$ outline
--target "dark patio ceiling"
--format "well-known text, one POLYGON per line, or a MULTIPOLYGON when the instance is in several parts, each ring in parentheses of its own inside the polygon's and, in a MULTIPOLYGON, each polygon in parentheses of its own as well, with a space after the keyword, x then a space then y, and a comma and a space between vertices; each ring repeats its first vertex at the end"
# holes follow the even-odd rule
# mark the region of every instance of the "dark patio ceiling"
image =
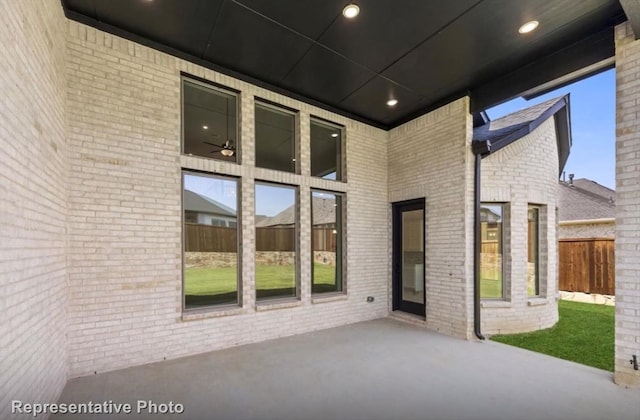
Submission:
POLYGON ((383 128, 391 128, 468 93, 472 100, 472 110, 480 110, 516 96, 532 88, 614 56, 613 26, 626 18, 618 0, 358 0, 361 14, 351 21, 342 16, 342 10, 348 0, 62 0, 66 15, 70 18, 234 76, 383 128), (541 23, 537 31, 524 35, 518 34, 518 27, 534 18, 541 23), (391 97, 400 101, 394 108, 385 104, 391 97))

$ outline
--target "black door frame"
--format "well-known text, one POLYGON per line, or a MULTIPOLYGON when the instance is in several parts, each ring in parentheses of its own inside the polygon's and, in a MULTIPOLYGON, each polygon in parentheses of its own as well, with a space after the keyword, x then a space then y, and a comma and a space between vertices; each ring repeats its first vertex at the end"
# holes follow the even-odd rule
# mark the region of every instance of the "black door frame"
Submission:
MULTIPOLYGON (((402 300, 402 213, 406 211, 419 210, 423 210, 424 215, 426 211, 425 206, 425 198, 419 198, 410 200, 392 203, 392 309, 410 313, 424 317, 426 316, 426 283, 423 289, 423 304, 412 302, 402 300)), ((426 222, 423 220, 423 248, 426 257, 426 222)), ((426 275, 426 262, 424 265, 426 275)))

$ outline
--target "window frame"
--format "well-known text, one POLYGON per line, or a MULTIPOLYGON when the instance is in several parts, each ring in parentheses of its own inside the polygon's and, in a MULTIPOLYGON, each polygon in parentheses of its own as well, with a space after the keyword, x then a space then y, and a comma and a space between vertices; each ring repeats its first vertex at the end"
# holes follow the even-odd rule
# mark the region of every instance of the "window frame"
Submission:
MULTIPOLYGON (((347 260, 346 233, 346 193, 342 192, 332 191, 314 188, 310 188, 310 222, 311 236, 310 241, 311 257, 311 271, 310 275, 311 281, 311 293, 312 297, 316 297, 325 296, 329 294, 347 294, 346 267, 347 260), (314 193, 329 194, 340 197, 340 221, 336 220, 336 226, 340 225, 340 247, 336 249, 336 273, 340 275, 339 283, 340 285, 339 290, 323 292, 313 292, 315 269, 313 234, 313 197, 314 193), (337 268, 338 264, 337 258, 340 258, 340 269, 337 268)), ((338 219, 337 212, 336 213, 336 219, 338 219)), ((335 282, 338 283, 338 278, 335 282)))
POLYGON ((312 115, 311 114, 309 122, 309 175, 313 178, 323 179, 331 181, 345 183, 347 182, 346 153, 346 128, 344 125, 338 124, 316 116, 312 115), (319 125, 338 129, 340 140, 337 144, 337 150, 339 154, 339 162, 336 162, 336 179, 334 180, 328 179, 317 175, 313 175, 312 170, 313 155, 312 150, 313 139, 311 133, 312 132, 311 128, 314 123, 319 125))
POLYGON ((180 154, 186 156, 207 159, 240 165, 242 156, 241 149, 240 127, 241 113, 241 92, 215 82, 181 72, 180 77, 180 103, 181 107, 180 112, 181 133, 180 146, 180 154), (235 159, 234 161, 217 158, 213 156, 204 156, 185 153, 185 95, 184 90, 185 82, 191 83, 198 86, 217 92, 235 97, 236 101, 235 118, 236 121, 234 129, 235 133, 235 159))
POLYGON ((240 177, 223 174, 217 174, 189 169, 185 168, 181 168, 181 239, 182 243, 181 250, 182 254, 181 285, 181 291, 182 313, 187 314, 213 310, 220 308, 224 309, 233 308, 241 308, 243 299, 242 278, 242 269, 243 265, 241 248, 242 240, 241 218, 242 214, 241 204, 241 181, 240 177), (236 259, 236 302, 203 305, 196 307, 187 308, 185 291, 186 279, 185 273, 186 269, 185 259, 186 255, 186 240, 185 217, 184 201, 185 181, 185 175, 197 176, 199 177, 230 181, 234 181, 236 186, 236 259))
MULTIPOLYGON (((500 266, 501 284, 501 296, 497 297, 484 297, 480 296, 481 300, 492 301, 508 301, 509 297, 507 283, 507 267, 505 259, 505 251, 507 250, 506 237, 507 239, 506 230, 507 219, 506 215, 508 207, 508 203, 504 202, 481 202, 480 205, 481 209, 486 206, 490 206, 495 207, 499 206, 501 210, 500 234, 499 241, 500 256, 501 262, 500 266)), ((480 246, 482 249, 482 234, 481 232, 480 246)), ((480 269, 482 269, 482 263, 480 263, 480 269)), ((480 248, 479 253, 480 255, 482 253, 480 248)))
POLYGON ((540 271, 541 267, 540 258, 541 260, 541 225, 540 221, 542 213, 542 208, 540 205, 528 204, 527 209, 527 298, 533 298, 540 297, 542 293, 542 289, 540 283, 541 275, 540 271), (535 273, 534 282, 534 294, 529 294, 528 287, 528 275, 529 253, 530 251, 529 246, 533 243, 534 245, 534 260, 535 273), (532 242, 530 239, 531 234, 530 229, 529 212, 534 209, 536 214, 535 225, 535 238, 532 242))
POLYGON ((301 266, 300 243, 301 239, 300 214, 300 193, 301 187, 300 185, 280 183, 261 179, 256 179, 254 183, 254 202, 253 215, 255 221, 257 200, 256 187, 259 185, 265 185, 273 187, 286 188, 294 191, 294 207, 295 211, 294 220, 294 250, 295 254, 294 271, 294 280, 295 294, 292 296, 279 296, 262 298, 258 298, 258 282, 256 256, 258 251, 257 246, 257 226, 254 222, 254 251, 253 255, 254 269, 254 287, 255 301, 256 305, 263 305, 271 302, 297 300, 301 300, 301 266))
POLYGON ((261 98, 255 97, 254 102, 254 167, 257 168, 277 171, 285 173, 300 174, 301 172, 300 153, 300 137, 299 133, 300 119, 300 114, 298 110, 261 98), (262 107, 264 109, 291 115, 293 117, 292 126, 292 159, 294 163, 293 167, 293 171, 288 171, 261 166, 258 165, 258 141, 256 117, 258 107, 262 107))

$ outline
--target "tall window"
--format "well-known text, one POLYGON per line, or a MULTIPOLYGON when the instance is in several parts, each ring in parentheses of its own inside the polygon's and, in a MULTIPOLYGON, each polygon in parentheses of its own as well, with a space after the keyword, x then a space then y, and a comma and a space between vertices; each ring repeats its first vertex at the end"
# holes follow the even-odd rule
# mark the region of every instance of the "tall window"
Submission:
POLYGON ((182 82, 183 112, 182 126, 183 134, 183 153, 185 154, 228 161, 237 163, 237 94, 197 81, 184 78, 182 82))
POLYGON ((481 240, 480 263, 480 294, 481 298, 494 299, 504 298, 503 261, 503 205, 499 204, 495 204, 481 203, 481 240))
POLYGON ((188 310, 205 306, 238 303, 238 231, 237 227, 238 187, 237 180, 233 178, 208 176, 187 172, 183 172, 183 201, 184 265, 183 282, 184 308, 188 310))
POLYGON ((296 283, 298 215, 297 206, 297 188, 276 184, 256 183, 255 190, 256 249, 255 266, 256 300, 275 298, 296 297, 297 293, 296 283))
POLYGON ((272 169, 289 172, 296 172, 295 114, 291 111, 268 104, 256 102, 255 111, 255 161, 257 167, 272 169))
POLYGON ((311 175, 328 179, 343 180, 342 135, 342 127, 315 119, 311 119, 311 175))
POLYGON ((528 211, 528 249, 527 282, 527 294, 531 297, 537 296, 540 294, 539 285, 539 215, 539 208, 534 206, 529 206, 528 211))
POLYGON ((343 196, 340 194, 317 191, 312 191, 312 251, 313 255, 312 288, 312 293, 338 292, 343 290, 342 280, 343 274, 343 196))

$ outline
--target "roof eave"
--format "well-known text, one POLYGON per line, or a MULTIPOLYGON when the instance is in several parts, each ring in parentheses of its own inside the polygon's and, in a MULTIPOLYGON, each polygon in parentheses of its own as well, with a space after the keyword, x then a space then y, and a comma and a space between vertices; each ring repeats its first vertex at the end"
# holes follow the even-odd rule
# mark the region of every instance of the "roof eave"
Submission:
POLYGON ((569 94, 566 94, 555 103, 528 124, 513 132, 503 137, 493 140, 474 140, 472 143, 472 149, 475 154, 480 154, 483 158, 507 146, 532 132, 553 115, 555 124, 559 163, 559 175, 561 174, 568 158, 572 142, 570 122, 569 94))

